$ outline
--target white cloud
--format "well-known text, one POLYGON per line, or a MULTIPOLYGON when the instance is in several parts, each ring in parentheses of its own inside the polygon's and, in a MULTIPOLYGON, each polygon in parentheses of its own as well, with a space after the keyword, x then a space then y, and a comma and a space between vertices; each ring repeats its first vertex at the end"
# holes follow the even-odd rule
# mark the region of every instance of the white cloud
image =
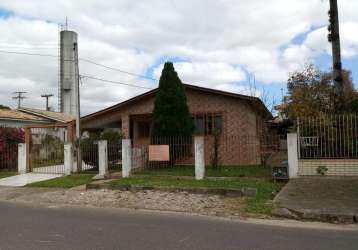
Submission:
MULTIPOLYGON (((225 63, 198 62, 195 63, 187 62, 178 62, 173 64, 180 77, 183 82, 207 86, 214 87, 219 84, 226 83, 231 83, 238 82, 242 81, 246 79, 245 72, 239 67, 235 67, 229 64, 225 63)), ((163 66, 164 65, 159 65, 154 71, 154 75, 159 79, 163 66)))
MULTIPOLYGON (((270 0, 269 4, 261 0, 173 0, 169 1, 157 0, 136 1, 126 0, 108 0, 104 1, 92 0, 55 0, 51 1, 35 0, 30 1, 16 0, 0 0, 0 8, 14 12, 16 16, 0 20, 0 51, 10 45, 27 46, 35 44, 47 45, 53 49, 37 50, 37 52, 57 54, 55 46, 58 40, 57 23, 64 22, 65 16, 69 16, 69 28, 78 31, 80 56, 103 64, 142 74, 165 58, 177 57, 186 62, 176 63, 176 68, 184 82, 203 84, 208 87, 226 86, 230 89, 246 79, 243 69, 255 74, 258 81, 268 84, 286 81, 288 73, 298 68, 308 60, 313 60, 323 53, 330 53, 330 46, 327 42, 327 21, 328 1, 314 0, 270 0), (293 42, 294 38, 307 34, 306 39, 301 43, 293 42)), ((27 104, 35 106, 42 106, 44 101, 37 97, 44 91, 57 93, 57 59, 31 57, 0 54, 0 77, 15 82, 12 86, 28 89, 29 85, 20 83, 19 79, 25 79, 36 84, 29 91, 32 98, 27 104)), ((85 84, 82 88, 83 111, 87 113, 128 98, 145 90, 101 83, 91 80, 85 80, 85 84)), ((356 58, 358 54, 357 38, 358 18, 358 3, 350 0, 340 0, 342 40, 342 53, 345 58, 356 58)), ((154 87, 155 83, 142 79, 81 62, 80 72, 108 79, 154 87)), ((4 104, 14 103, 11 99, 6 99, 9 86, 0 81, 4 104)))

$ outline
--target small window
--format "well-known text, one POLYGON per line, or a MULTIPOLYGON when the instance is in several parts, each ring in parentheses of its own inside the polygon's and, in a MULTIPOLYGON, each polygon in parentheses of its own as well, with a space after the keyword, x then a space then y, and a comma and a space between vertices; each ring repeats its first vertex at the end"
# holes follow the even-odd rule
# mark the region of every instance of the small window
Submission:
POLYGON ((141 137, 149 137, 150 133, 150 124, 147 122, 139 122, 137 123, 138 127, 138 136, 141 137))
POLYGON ((221 114, 217 114, 216 116, 215 114, 214 123, 214 130, 219 132, 220 134, 222 131, 222 116, 221 114))
POLYGON ((193 117, 193 119, 195 127, 195 134, 198 135, 210 135, 214 134, 214 131, 219 131, 220 134, 222 131, 222 115, 220 114, 206 114, 204 115, 197 115, 193 117))
POLYGON ((206 134, 205 133, 205 121, 204 116, 196 116, 194 120, 195 130, 195 134, 200 135, 206 134))

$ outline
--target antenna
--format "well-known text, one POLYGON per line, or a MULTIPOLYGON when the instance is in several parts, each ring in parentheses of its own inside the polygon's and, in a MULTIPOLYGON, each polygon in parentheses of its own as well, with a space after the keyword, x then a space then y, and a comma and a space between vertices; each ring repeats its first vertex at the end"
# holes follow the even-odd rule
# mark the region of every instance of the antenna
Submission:
POLYGON ((68 17, 66 15, 65 26, 65 30, 68 30, 68 17))
POLYGON ((46 98, 46 111, 50 111, 49 102, 49 98, 54 96, 52 95, 54 94, 44 94, 42 95, 41 96, 41 97, 46 98))
POLYGON ((21 101, 26 98, 28 98, 22 95, 28 92, 22 91, 16 91, 18 92, 14 92, 13 94, 17 94, 17 96, 11 98, 13 99, 17 99, 18 101, 18 110, 21 106, 21 101))

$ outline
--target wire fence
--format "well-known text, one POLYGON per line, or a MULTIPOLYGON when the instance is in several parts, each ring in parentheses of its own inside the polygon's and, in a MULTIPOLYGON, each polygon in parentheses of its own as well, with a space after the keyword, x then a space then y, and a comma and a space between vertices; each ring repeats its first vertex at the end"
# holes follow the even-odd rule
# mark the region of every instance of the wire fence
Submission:
POLYGON ((353 114, 342 114, 338 115, 322 115, 317 117, 303 118, 299 118, 297 124, 298 124, 299 146, 299 153, 300 159, 358 159, 358 140, 357 115, 353 114))

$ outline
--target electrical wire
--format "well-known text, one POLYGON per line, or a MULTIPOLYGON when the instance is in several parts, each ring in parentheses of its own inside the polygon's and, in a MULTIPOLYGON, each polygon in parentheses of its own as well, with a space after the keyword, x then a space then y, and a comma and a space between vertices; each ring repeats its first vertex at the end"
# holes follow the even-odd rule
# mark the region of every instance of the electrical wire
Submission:
MULTIPOLYGON (((80 58, 78 59, 81 61, 83 61, 89 63, 105 68, 112 70, 113 70, 126 74, 142 78, 148 79, 153 81, 157 81, 157 79, 142 75, 134 73, 116 68, 112 67, 97 63, 88 59, 80 58)), ((56 55, 46 54, 40 53, 24 52, 18 51, 14 51, 0 50, 0 53, 11 54, 25 55, 32 56, 37 56, 48 57, 57 58, 60 56, 56 55)), ((67 61, 75 61, 73 60, 64 60, 67 61)))
POLYGON ((156 81, 157 81, 157 79, 150 77, 126 71, 116 68, 108 66, 98 63, 95 62, 88 59, 80 58, 78 59, 81 61, 82 61, 102 67, 108 69, 118 71, 122 73, 123 73, 134 76, 151 80, 156 81))
POLYGON ((140 88, 150 90, 153 88, 151 88, 138 85, 131 84, 118 81, 108 80, 104 79, 91 76, 87 75, 80 75, 80 78, 84 78, 100 81, 108 83, 123 85, 127 86, 140 88))
POLYGON ((47 54, 37 53, 26 52, 12 51, 0 50, 0 53, 11 54, 25 55, 34 56, 38 56, 47 57, 58 58, 58 56, 56 55, 47 54))

